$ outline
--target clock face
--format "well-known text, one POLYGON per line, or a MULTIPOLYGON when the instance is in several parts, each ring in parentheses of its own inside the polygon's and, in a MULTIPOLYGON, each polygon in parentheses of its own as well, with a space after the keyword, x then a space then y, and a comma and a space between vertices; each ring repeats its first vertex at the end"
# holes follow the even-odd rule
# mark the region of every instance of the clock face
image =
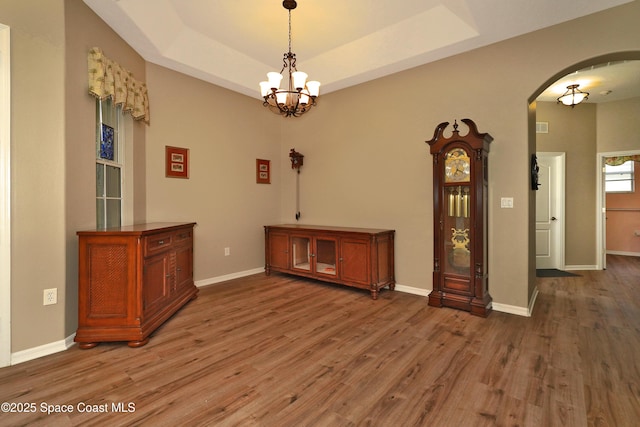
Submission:
POLYGON ((445 156, 445 182, 469 182, 470 178, 470 160, 465 151, 460 148, 455 148, 447 153, 445 156))

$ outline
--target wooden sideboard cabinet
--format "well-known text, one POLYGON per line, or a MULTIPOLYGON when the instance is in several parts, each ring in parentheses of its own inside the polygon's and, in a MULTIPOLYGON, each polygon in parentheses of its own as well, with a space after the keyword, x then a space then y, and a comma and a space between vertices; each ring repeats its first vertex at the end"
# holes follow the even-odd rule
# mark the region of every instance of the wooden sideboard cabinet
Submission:
POLYGON ((140 347, 148 342, 150 334, 191 299, 196 298, 198 292, 193 279, 193 230, 195 223, 151 223, 101 230, 79 231, 79 287, 78 328, 74 340, 84 349, 95 347, 99 342, 112 341, 128 341, 129 347, 140 347))
POLYGON ((268 276, 273 271, 297 275, 369 290, 373 299, 377 299, 379 290, 386 286, 393 291, 395 287, 394 264, 394 230, 318 226, 293 224, 295 225, 275 225, 265 226, 265 271, 268 276))

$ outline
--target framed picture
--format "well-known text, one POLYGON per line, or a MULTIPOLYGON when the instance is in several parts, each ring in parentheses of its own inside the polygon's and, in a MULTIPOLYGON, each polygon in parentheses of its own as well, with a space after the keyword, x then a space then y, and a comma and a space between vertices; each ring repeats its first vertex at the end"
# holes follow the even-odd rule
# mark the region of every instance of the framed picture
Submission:
POLYGON ((270 184, 270 161, 262 159, 256 159, 256 182, 262 184, 270 184))
POLYGON ((188 161, 189 149, 176 147, 166 146, 166 177, 181 178, 189 179, 189 166, 188 161))

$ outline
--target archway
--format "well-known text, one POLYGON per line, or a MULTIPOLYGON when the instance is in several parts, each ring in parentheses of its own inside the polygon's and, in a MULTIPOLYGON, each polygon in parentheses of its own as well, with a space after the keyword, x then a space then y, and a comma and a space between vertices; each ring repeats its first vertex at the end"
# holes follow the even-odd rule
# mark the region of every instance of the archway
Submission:
MULTIPOLYGON (((576 63, 557 72, 538 87, 528 100, 529 106, 529 155, 535 154, 538 147, 537 141, 538 137, 536 133, 536 123, 537 101, 541 94, 549 87, 562 78, 579 70, 604 64, 625 61, 636 61, 640 60, 640 52, 636 51, 625 51, 612 53, 595 57, 576 63)), ((529 235, 532 242, 535 242, 536 202, 535 192, 532 190, 529 201, 530 202, 529 219, 529 235)), ((602 233, 600 231, 602 220, 601 215, 596 217, 593 229, 597 230, 596 235, 596 241, 594 249, 596 261, 600 259, 602 233)), ((529 250, 529 263, 531 270, 535 269, 535 262, 536 256, 535 245, 530 245, 529 250)), ((596 162, 591 172, 598 176, 596 162)), ((594 268, 601 268, 601 263, 597 261, 594 268)), ((530 277, 535 277, 534 271, 530 271, 530 277)), ((596 207, 595 205, 592 212, 596 212, 596 207)), ((593 153, 595 163, 596 152, 593 153)), ((594 193, 598 190, 593 188, 594 193)), ((594 187, 596 181, 594 176, 594 187)), ((596 200, 598 196, 596 193, 596 200)))

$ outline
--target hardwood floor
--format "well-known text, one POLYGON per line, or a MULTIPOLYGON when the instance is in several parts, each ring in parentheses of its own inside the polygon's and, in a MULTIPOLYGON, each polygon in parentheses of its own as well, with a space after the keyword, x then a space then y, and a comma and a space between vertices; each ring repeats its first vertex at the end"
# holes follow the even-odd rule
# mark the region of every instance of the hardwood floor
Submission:
POLYGON ((73 349, 0 370, 0 402, 12 402, 14 410, 29 402, 32 413, 0 413, 0 425, 93 426, 111 425, 318 426, 636 426, 640 417, 640 258, 610 256, 607 271, 581 271, 579 277, 538 279, 539 294, 532 318, 493 312, 486 320, 453 309, 428 307, 425 297, 384 290, 374 302, 369 292, 276 274, 268 277, 262 274, 202 288, 199 295, 157 331, 146 346, 134 350, 123 343, 107 343, 90 350, 73 349), (72 413, 45 414, 46 405, 71 405, 72 413), (102 413, 79 412, 87 407, 102 413), (118 406, 131 412, 116 413, 118 406))

